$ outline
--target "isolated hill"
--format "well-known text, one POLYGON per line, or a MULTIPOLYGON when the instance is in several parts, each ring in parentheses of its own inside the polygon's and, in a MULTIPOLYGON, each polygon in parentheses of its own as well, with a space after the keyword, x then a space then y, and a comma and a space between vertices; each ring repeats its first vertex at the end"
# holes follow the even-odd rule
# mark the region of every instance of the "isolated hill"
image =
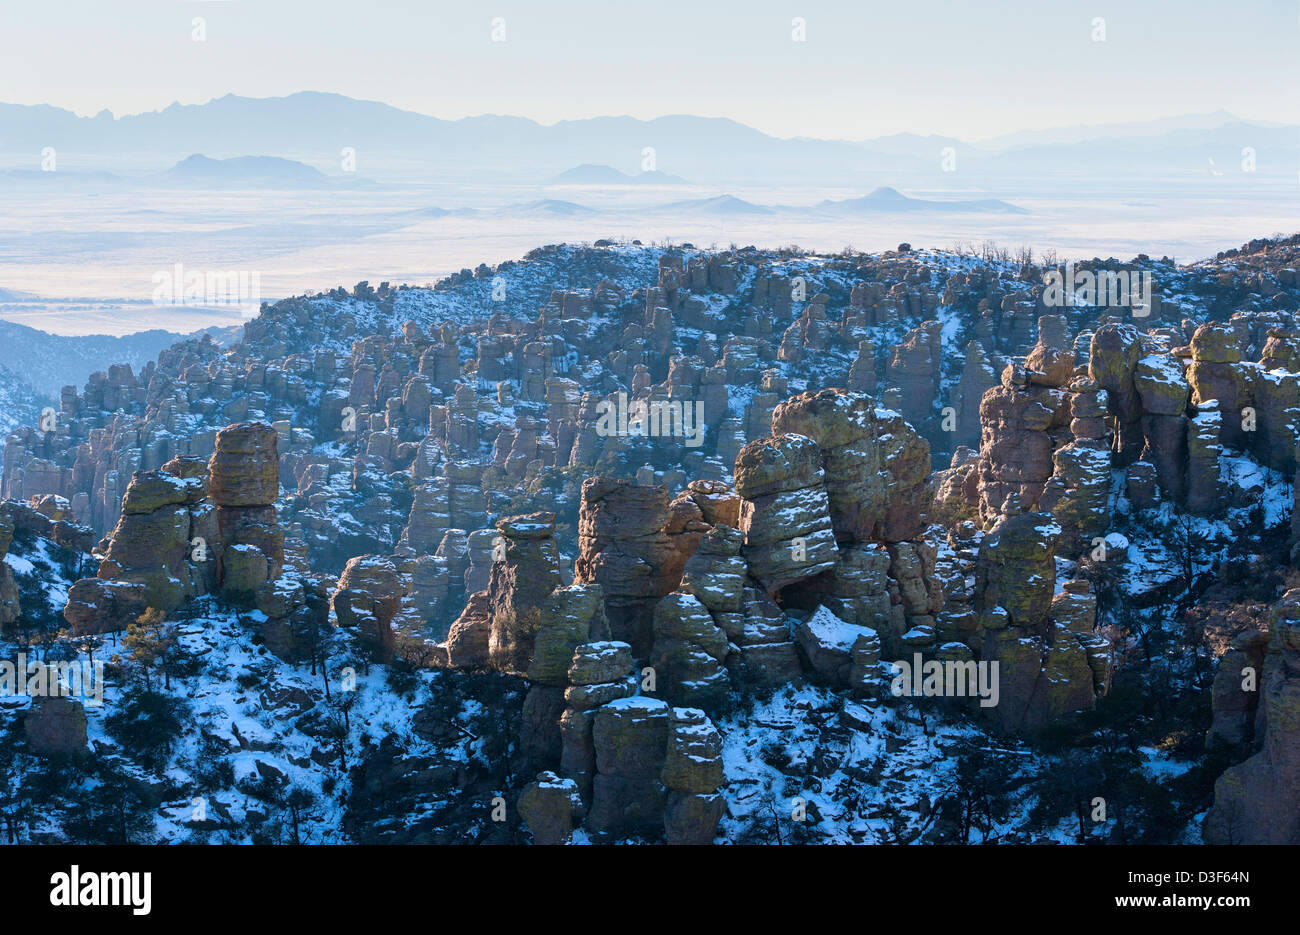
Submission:
POLYGON ((581 164, 558 174, 549 181, 553 184, 584 185, 629 185, 686 184, 686 180, 678 176, 656 170, 645 171, 635 174, 627 174, 609 165, 581 164))
POLYGON ((647 212, 655 214, 662 213, 697 215, 769 215, 777 213, 777 209, 749 202, 728 194, 718 196, 672 202, 647 212))
POLYGON ((1020 214, 1027 213, 1025 209, 998 199, 958 200, 950 201, 912 198, 891 187, 881 186, 861 198, 842 200, 827 200, 817 206, 818 211, 842 215, 875 212, 905 212, 910 213, 933 212, 1007 213, 1020 214))
MULTIPOLYGON (((598 210, 569 201, 550 199, 541 199, 532 201, 508 205, 489 212, 499 217, 524 217, 589 216, 599 214, 598 210)), ((462 215, 469 212, 455 212, 462 215)))
POLYGON ((607 165, 583 164, 564 171, 553 177, 550 181, 555 184, 582 184, 586 185, 609 184, 629 184, 631 176, 607 165))
POLYGON ((375 185, 369 180, 352 177, 336 178, 328 176, 313 167, 299 161, 272 156, 242 156, 223 159, 214 159, 202 154, 194 154, 182 160, 157 179, 167 184, 201 185, 207 187, 270 188, 281 189, 349 187, 375 185))

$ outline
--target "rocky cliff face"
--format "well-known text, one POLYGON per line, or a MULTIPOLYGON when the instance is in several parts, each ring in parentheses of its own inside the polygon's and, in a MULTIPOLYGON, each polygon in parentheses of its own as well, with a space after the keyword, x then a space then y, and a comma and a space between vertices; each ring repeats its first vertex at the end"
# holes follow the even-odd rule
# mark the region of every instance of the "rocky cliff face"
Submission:
MULTIPOLYGON (((1173 630, 1172 604, 1186 608, 1233 555, 1233 539, 1262 556, 1283 536, 1300 428, 1300 323, 1296 318, 1300 243, 1269 240, 1188 268, 1140 256, 1131 265, 1157 275, 1161 296, 1147 313, 1048 298, 1043 267, 910 249, 822 258, 773 251, 546 247, 517 262, 465 271, 428 289, 359 286, 289 299, 264 310, 230 351, 203 339, 180 342, 144 368, 114 367, 63 393, 55 419, 8 436, 0 485, 0 553, 35 536, 76 554, 82 563, 56 607, 74 638, 119 631, 151 611, 173 622, 216 607, 282 666, 316 669, 322 638, 346 645, 350 668, 413 672, 433 685, 504 685, 501 766, 463 783, 505 783, 534 839, 712 841, 742 809, 724 762, 750 711, 808 692, 837 701, 813 768, 830 774, 825 746, 840 732, 876 743, 888 713, 925 700, 893 698, 891 663, 998 666, 998 703, 957 702, 985 731, 1027 739, 1099 706, 1149 634, 1173 630)), ((1285 805, 1286 759, 1295 748, 1282 702, 1287 653, 1282 621, 1268 635, 1242 638, 1219 663, 1213 736, 1264 747, 1223 779, 1209 835, 1236 809, 1255 840, 1285 805), (1266 674, 1258 705, 1233 695, 1226 672, 1251 664, 1266 674)), ((422 775, 455 773, 454 759, 426 750, 410 765, 395 732, 359 766, 355 815, 380 815, 385 782, 413 809, 427 806, 422 775)), ((21 633, 30 616, 30 575, 21 556, 0 564, 0 636, 21 633)), ((424 743, 451 744, 434 700, 422 694, 424 743)), ((37 738, 80 736, 55 709, 31 722, 37 738)), ((447 834, 442 825, 411 831, 412 840, 447 834)))
POLYGON ((1292 589, 1269 611, 1267 648, 1261 647, 1262 640, 1248 636, 1222 659, 1215 691, 1215 729, 1228 742, 1240 742, 1247 714, 1254 708, 1253 732, 1257 751, 1244 762, 1227 770, 1216 782, 1214 806, 1205 818, 1204 839, 1211 844, 1300 844, 1300 590, 1292 589), (1252 706, 1244 701, 1256 692, 1258 701, 1252 706))

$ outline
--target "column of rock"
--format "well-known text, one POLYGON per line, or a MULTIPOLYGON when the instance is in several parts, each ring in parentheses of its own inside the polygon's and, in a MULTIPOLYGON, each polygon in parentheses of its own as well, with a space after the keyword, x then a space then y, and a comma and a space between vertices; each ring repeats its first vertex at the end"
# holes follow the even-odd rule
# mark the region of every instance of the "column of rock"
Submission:
POLYGON ((1258 751, 1246 761, 1227 770, 1215 783, 1215 801, 1203 824, 1203 838, 1210 844, 1294 844, 1300 841, 1300 589, 1290 589, 1269 612, 1269 644, 1258 679, 1259 696, 1255 730, 1262 733, 1258 751))
POLYGON ((1187 409, 1190 392, 1181 361, 1157 346, 1149 349, 1137 362, 1133 378, 1143 409, 1141 421, 1145 442, 1142 459, 1155 465, 1158 482, 1166 497, 1178 503, 1184 503, 1186 494, 1187 434, 1188 424, 1187 409))
POLYGON ((1111 486, 1111 470, 1108 440, 1102 415, 1105 410, 1096 382, 1086 377, 1076 377, 1069 385, 1069 432, 1074 438, 1054 451, 1052 457, 1054 470, 1046 485, 1039 507, 1052 514, 1062 528, 1062 549, 1066 554, 1077 555, 1091 547, 1095 538, 1104 534, 1110 523, 1109 501, 1111 486))
POLYGON ((645 696, 635 696, 614 701, 597 707, 592 726, 595 767, 592 803, 584 825, 594 842, 610 842, 627 835, 655 835, 662 829, 666 799, 662 776, 672 724, 670 707, 664 701, 645 696))
POLYGON ((1210 322, 1198 327, 1191 341, 1192 362, 1187 371, 1187 379, 1191 386, 1193 405, 1198 407, 1207 400, 1218 399, 1221 415, 1221 439, 1224 444, 1243 451, 1250 442, 1246 409, 1254 407, 1255 391, 1254 366, 1243 363, 1239 339, 1230 324, 1210 322))
POLYGON ((1098 329, 1092 337, 1089 352, 1089 375, 1107 395, 1108 410, 1113 420, 1113 450, 1116 467, 1124 467, 1139 459, 1145 444, 1141 426, 1142 404, 1134 379, 1138 361, 1142 358, 1141 335, 1132 325, 1109 323, 1098 329))
POLYGON ((675 707, 670 712, 670 730, 661 776, 664 787, 668 790, 664 815, 664 829, 667 844, 703 845, 712 843, 719 822, 725 810, 725 802, 719 790, 725 783, 721 736, 703 711, 691 708, 675 707))
POLYGON ((588 645, 591 640, 604 640, 608 634, 608 623, 604 615, 603 591, 598 584, 577 584, 556 588, 542 600, 540 619, 532 636, 531 655, 524 674, 530 684, 524 705, 519 748, 530 767, 564 768, 564 716, 570 708, 580 709, 586 703, 599 703, 590 694, 571 685, 569 675, 578 647, 588 645))
POLYGON ((996 705, 980 709, 999 730, 1020 734, 1034 734, 1058 716, 1093 707, 1096 692, 1089 650, 1067 624, 1053 619, 1053 600, 1055 589, 1055 553, 1061 529, 1047 514, 1010 512, 982 540, 976 566, 975 609, 980 613, 980 660, 999 664, 999 699, 996 705))
POLYGON ((1294 476, 1296 467, 1295 451, 1300 435, 1300 339, 1291 333, 1274 328, 1269 330, 1255 375, 1256 425, 1252 439, 1252 448, 1261 462, 1289 477, 1294 476))
POLYGON ((9 515, 8 505, 0 502, 0 631, 5 630, 18 619, 21 610, 19 590, 11 566, 4 561, 12 541, 15 525, 9 515))
POLYGON ((656 693, 671 702, 716 711, 722 707, 729 689, 729 680, 723 667, 730 650, 727 634, 717 625, 709 611, 693 594, 676 592, 665 596, 655 607, 653 618, 653 646, 650 659, 656 681, 656 693))
POLYGON ((268 424, 247 422, 228 426, 216 436, 216 449, 209 463, 210 497, 216 506, 221 548, 220 577, 223 593, 237 595, 254 591, 265 582, 277 578, 283 562, 283 533, 277 526, 275 504, 279 489, 278 435, 268 424))
POLYGON ((903 406, 902 415, 915 427, 929 421, 938 390, 942 361, 941 327, 939 323, 931 321, 909 331, 903 343, 895 346, 887 371, 887 379, 900 389, 903 406))
POLYGON ((857 354, 850 366, 847 378, 847 389, 868 393, 875 393, 878 380, 875 365, 875 350, 874 343, 869 337, 864 337, 857 342, 858 350, 857 354))
POLYGON ((999 384, 999 376, 979 340, 972 340, 967 346, 962 372, 955 391, 956 424, 952 442, 953 446, 964 445, 978 447, 980 440, 980 403, 985 392, 999 384))
POLYGON ((1070 417, 1067 393, 1058 386, 1042 384, 1062 378, 1059 373, 1048 376, 1011 363, 1003 371, 1000 385, 986 392, 980 406, 981 440, 979 472, 980 480, 980 515, 986 526, 1007 512, 1006 504, 1013 498, 1024 509, 1036 508, 1053 471, 1051 430, 1067 426, 1070 417))
POLYGON ((555 521, 554 513, 537 513, 502 519, 496 525, 503 538, 501 559, 492 563, 488 590, 491 597, 492 628, 489 643, 489 658, 494 667, 507 672, 525 673, 531 662, 536 634, 541 624, 545 600, 560 583, 558 551, 553 537, 555 521))
POLYGON ((743 592, 748 569, 743 559, 739 555, 743 537, 739 530, 730 525, 716 525, 703 535, 696 551, 686 562, 678 590, 684 594, 692 595, 710 614, 714 622, 732 642, 739 643, 743 638, 743 592))
POLYGON ((632 697, 637 691, 637 681, 630 673, 633 663, 631 646, 621 641, 598 640, 576 646, 572 654, 564 697, 567 707, 560 717, 558 727, 561 738, 560 775, 575 781, 584 802, 590 802, 596 768, 593 729, 596 712, 600 706, 619 699, 632 697))
POLYGON ((751 441, 741 452, 735 467, 736 492, 743 498, 738 526, 744 537, 742 552, 751 574, 771 595, 790 585, 834 568, 837 554, 821 459, 817 444, 804 434, 785 434, 751 441))
POLYGON ((1201 401, 1196 407, 1197 413, 1190 419, 1188 432, 1187 507, 1194 514, 1204 516, 1217 512, 1221 507, 1220 456, 1223 452, 1223 418, 1217 398, 1201 401))
POLYGON ((432 553, 450 526, 448 491, 445 482, 430 481, 416 486, 412 493, 412 503, 408 521, 401 534, 401 542, 408 545, 418 553, 432 553))
POLYGON ((574 570, 574 583, 599 583, 604 587, 605 607, 613 638, 629 643, 638 659, 648 658, 653 638, 653 612, 658 600, 677 587, 687 557, 692 553, 707 528, 698 507, 686 496, 670 502, 664 486, 640 486, 624 480, 595 476, 584 480, 579 517, 579 551, 574 570))
POLYGON ((551 771, 543 771, 537 775, 537 779, 525 787, 518 798, 517 807, 521 818, 532 833, 534 844, 544 846, 567 844, 570 840, 575 820, 581 816, 583 809, 577 784, 574 780, 560 777, 551 771))
POLYGON ((480 442, 479 411, 479 402, 473 388, 466 384, 459 384, 455 390, 454 399, 447 409, 447 427, 446 442, 449 456, 462 457, 477 455, 480 442))
POLYGON ((434 639, 440 641, 445 639, 448 626, 447 610, 450 606, 449 599, 450 577, 446 562, 433 555, 417 554, 412 558, 410 580, 410 599, 423 620, 425 627, 434 639))

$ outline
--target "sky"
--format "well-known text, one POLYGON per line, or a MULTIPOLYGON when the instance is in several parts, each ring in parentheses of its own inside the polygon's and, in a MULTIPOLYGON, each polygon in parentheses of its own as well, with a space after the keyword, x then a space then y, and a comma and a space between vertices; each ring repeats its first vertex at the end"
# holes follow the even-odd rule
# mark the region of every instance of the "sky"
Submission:
POLYGON ((280 96, 303 90, 330 91, 451 119, 485 113, 522 115, 544 123, 602 115, 652 117, 680 113, 729 117, 776 136, 864 139, 896 132, 937 133, 974 141, 1023 130, 1069 125, 1131 121, 1224 109, 1246 120, 1300 123, 1300 0, 1167 0, 1038 0, 1034 2, 735 0, 724 2, 495 2, 421 2, 409 0, 3 0, 0 7, 0 101, 61 106, 86 116, 107 109, 118 115, 160 109, 173 102, 196 104, 230 93, 251 97, 280 96))

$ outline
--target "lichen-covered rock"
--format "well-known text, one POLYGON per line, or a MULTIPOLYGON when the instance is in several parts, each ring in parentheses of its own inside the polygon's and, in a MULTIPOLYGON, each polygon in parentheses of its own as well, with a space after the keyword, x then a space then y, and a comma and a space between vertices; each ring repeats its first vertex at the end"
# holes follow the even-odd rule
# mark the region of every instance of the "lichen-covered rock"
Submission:
POLYGON ((745 561, 739 556, 744 536, 738 529, 723 525, 714 527, 704 534, 696 551, 685 564, 679 590, 691 594, 715 616, 739 612, 742 607, 744 586, 747 569, 745 561))
POLYGON ((605 609, 612 637, 630 643, 637 658, 647 658, 652 640, 652 615, 659 598, 677 588, 684 565, 707 528, 699 507, 686 495, 671 502, 663 485, 636 485, 624 480, 595 476, 583 481, 579 520, 579 554, 575 562, 574 577, 575 583, 599 583, 604 590, 605 609))
POLYGON ((1052 517, 1037 513, 1024 513, 1007 517, 982 540, 977 561, 974 607, 981 611, 995 607, 1005 608, 1012 626, 1034 630, 1040 628, 1049 620, 1055 585, 1055 551, 1061 530, 1052 517))
POLYGON ((726 673, 722 666, 729 652, 729 642, 726 634, 716 624, 706 608, 690 593, 673 593, 664 597, 654 611, 654 642, 650 662, 656 673, 657 692, 672 703, 712 711, 718 710, 724 701, 729 685, 726 673))
POLYGON ((664 828, 667 844, 700 845, 711 843, 726 805, 718 791, 725 782, 723 767, 721 737, 702 710, 678 707, 671 711, 671 728, 661 776, 668 793, 664 817, 664 828))
POLYGON ((1068 420, 1067 393, 1063 390, 1039 386, 1026 387, 1001 385, 986 392, 981 402, 980 417, 982 434, 979 469, 980 514, 986 524, 994 523, 1010 510, 1009 503, 1013 500, 1025 509, 1035 508, 1053 471, 1051 439, 1047 430, 1068 420))
POLYGON ((1207 744, 1215 742, 1232 746, 1240 745, 1253 737, 1265 659, 1269 640, 1269 632, 1262 630, 1249 630, 1235 636, 1228 650, 1219 658, 1211 693, 1212 723, 1207 735, 1207 744))
POLYGON ((122 502, 122 513, 127 514, 150 514, 167 507, 191 502, 191 492, 202 489, 202 484, 187 485, 186 481, 162 471, 139 471, 134 473, 122 502))
POLYGON ((455 668, 483 668, 489 663, 489 644, 492 628, 491 595, 485 590, 470 595, 465 608, 451 626, 446 641, 447 665, 455 668))
POLYGON ((243 422, 228 426, 217 433, 214 452, 209 464, 209 482, 211 499, 220 507, 268 506, 275 503, 278 496, 279 476, 278 436, 274 428, 265 423, 243 422))
POLYGON ((86 750, 87 746, 87 717, 82 703, 72 698, 53 696, 38 698, 22 720, 28 742, 34 752, 42 756, 64 756, 86 750))
POLYGON ((1192 403, 1198 408, 1209 399, 1218 400, 1223 419, 1221 423, 1222 441, 1234 447, 1245 448, 1249 442, 1248 432, 1243 429, 1243 410, 1253 406, 1255 394, 1253 367, 1242 362, 1239 338, 1229 324, 1211 322, 1198 327, 1191 341, 1193 359, 1186 375, 1192 389, 1192 403))
POLYGON ((1143 410, 1135 379, 1138 362, 1143 356, 1140 332, 1130 324, 1109 323, 1098 329, 1091 337, 1089 355, 1089 376, 1106 393, 1109 411, 1115 416, 1118 428, 1114 446, 1119 466, 1124 466, 1139 458, 1143 442, 1139 423, 1143 410))
POLYGON ((736 462, 736 490, 743 498, 740 514, 740 529, 744 537, 743 554, 753 576, 772 594, 791 584, 821 574, 834 566, 836 556, 835 541, 818 445, 806 436, 791 434, 747 443, 736 462))
MULTIPOLYGON (((839 542, 855 542, 872 540, 903 541, 918 536, 924 519, 925 483, 930 471, 929 444, 896 412, 881 408, 867 394, 830 389, 795 396, 778 406, 772 417, 773 435, 800 434, 815 440, 820 454, 833 529, 839 542)), ((741 490, 738 464, 737 491, 741 490)))
POLYGON ((748 679, 758 684, 769 685, 784 684, 798 677, 801 671, 797 650, 783 613, 762 588, 750 581, 745 587, 742 620, 742 632, 736 642, 740 649, 740 666, 748 679))
POLYGON ((1025 368, 1028 374, 1028 381, 1036 385, 1060 388, 1068 385, 1073 377, 1074 367, 1073 352, 1064 348, 1039 343, 1032 348, 1025 361, 1025 368))
POLYGON ((630 645, 616 641, 602 641, 578 645, 572 652, 571 664, 567 672, 569 683, 582 686, 614 682, 623 678, 631 669, 633 661, 630 645))
POLYGON ((1149 414, 1177 416, 1186 413, 1190 395, 1190 386, 1184 374, 1184 368, 1179 359, 1163 353, 1151 353, 1139 359, 1133 372, 1133 381, 1144 411, 1149 414))
POLYGON ((864 647, 874 641, 877 659, 879 655, 879 641, 875 632, 869 628, 844 622, 824 607, 820 607, 796 629, 796 640, 813 670, 824 679, 837 686, 846 686, 850 684, 850 674, 854 661, 854 648, 860 639, 865 640, 864 647))
POLYGON ((74 634, 93 634, 124 630, 128 624, 134 622, 147 608, 146 588, 142 583, 94 578, 79 579, 69 590, 64 615, 74 634))
POLYGON ((1054 473, 1048 487, 1059 484, 1059 491, 1049 497, 1046 489, 1041 507, 1048 508, 1062 530, 1062 548, 1069 555, 1078 555, 1090 547, 1095 538, 1104 534, 1110 524, 1109 502, 1111 487, 1111 469, 1109 453, 1098 441, 1072 441, 1053 452, 1054 473))
POLYGON ((1065 714, 1093 708, 1097 696, 1110 689, 1109 642, 1094 631, 1096 604, 1086 581, 1066 581, 1059 596, 1055 592, 1055 549, 1061 530, 1048 516, 1028 512, 1007 518, 984 537, 976 563, 975 609, 979 612, 976 650, 981 662, 998 664, 999 698, 997 704, 979 709, 1000 731, 1031 736, 1065 714))
POLYGON ((731 486, 721 481, 711 480, 696 480, 687 485, 686 493, 700 508, 703 521, 710 526, 718 526, 737 527, 739 522, 740 497, 731 486))
POLYGON ((1300 374, 1277 369, 1267 370, 1260 368, 1255 373, 1255 428, 1251 438, 1251 447, 1262 463, 1292 478, 1296 472, 1296 446, 1300 436, 1300 374))
MULTIPOLYGON (((531 660, 526 673, 532 682, 562 686, 570 675, 576 649, 585 644, 592 638, 606 635, 608 627, 604 615, 603 589, 595 584, 558 587, 545 600, 541 622, 535 634, 531 660)), ((622 676, 631 666, 629 647, 628 657, 618 674, 622 676)))
POLYGON ((1197 405, 1197 414, 1188 422, 1187 443, 1188 464, 1187 471, 1187 508, 1196 515, 1207 515, 1217 510, 1221 502, 1220 465, 1220 456, 1223 452, 1222 416, 1216 400, 1208 400, 1197 405))
POLYGON ((538 774, 534 782, 528 784, 520 794, 517 805, 520 816, 532 834, 534 843, 538 845, 559 845, 568 843, 571 837, 575 813, 582 811, 577 782, 569 778, 562 779, 552 771, 544 771, 538 774))
POLYGON ((643 696, 613 701, 596 709, 592 730, 596 770, 593 782, 593 799, 585 825, 595 840, 613 840, 628 834, 657 834, 662 828, 665 793, 661 778, 671 726, 669 705, 663 701, 643 696))
POLYGON ((1228 769, 1215 783, 1215 803, 1204 820, 1203 835, 1208 844, 1300 844, 1300 588, 1289 590, 1269 613, 1269 646, 1259 684, 1259 713, 1256 720, 1263 732, 1259 751, 1244 762, 1228 769))
POLYGON ((560 775, 573 780, 577 785, 582 803, 582 814, 586 814, 586 803, 590 801, 595 771, 595 755, 593 728, 597 705, 587 708, 568 707, 560 716, 559 725, 561 740, 560 775))
POLYGON ((380 661, 388 661, 394 645, 394 634, 391 624, 400 606, 403 590, 403 581, 391 559, 376 555, 362 555, 350 559, 339 578, 338 587, 332 598, 332 606, 341 627, 357 629, 358 641, 380 661))
POLYGON ((269 580, 270 570, 265 554, 253 545, 232 545, 224 550, 222 557, 223 579, 223 593, 229 596, 249 596, 269 580))
MULTIPOLYGON (((553 513, 537 513, 500 520, 497 525, 505 541, 504 556, 493 564, 490 579, 492 625, 489 654, 493 666, 504 672, 526 673, 532 661, 536 635, 543 626, 546 606, 552 591, 560 584, 558 551, 553 538, 555 518, 553 513)), ((561 671, 570 653, 555 654, 551 672, 557 674, 561 671)), ((585 634, 578 639, 576 633, 573 645, 586 641, 585 634)))

